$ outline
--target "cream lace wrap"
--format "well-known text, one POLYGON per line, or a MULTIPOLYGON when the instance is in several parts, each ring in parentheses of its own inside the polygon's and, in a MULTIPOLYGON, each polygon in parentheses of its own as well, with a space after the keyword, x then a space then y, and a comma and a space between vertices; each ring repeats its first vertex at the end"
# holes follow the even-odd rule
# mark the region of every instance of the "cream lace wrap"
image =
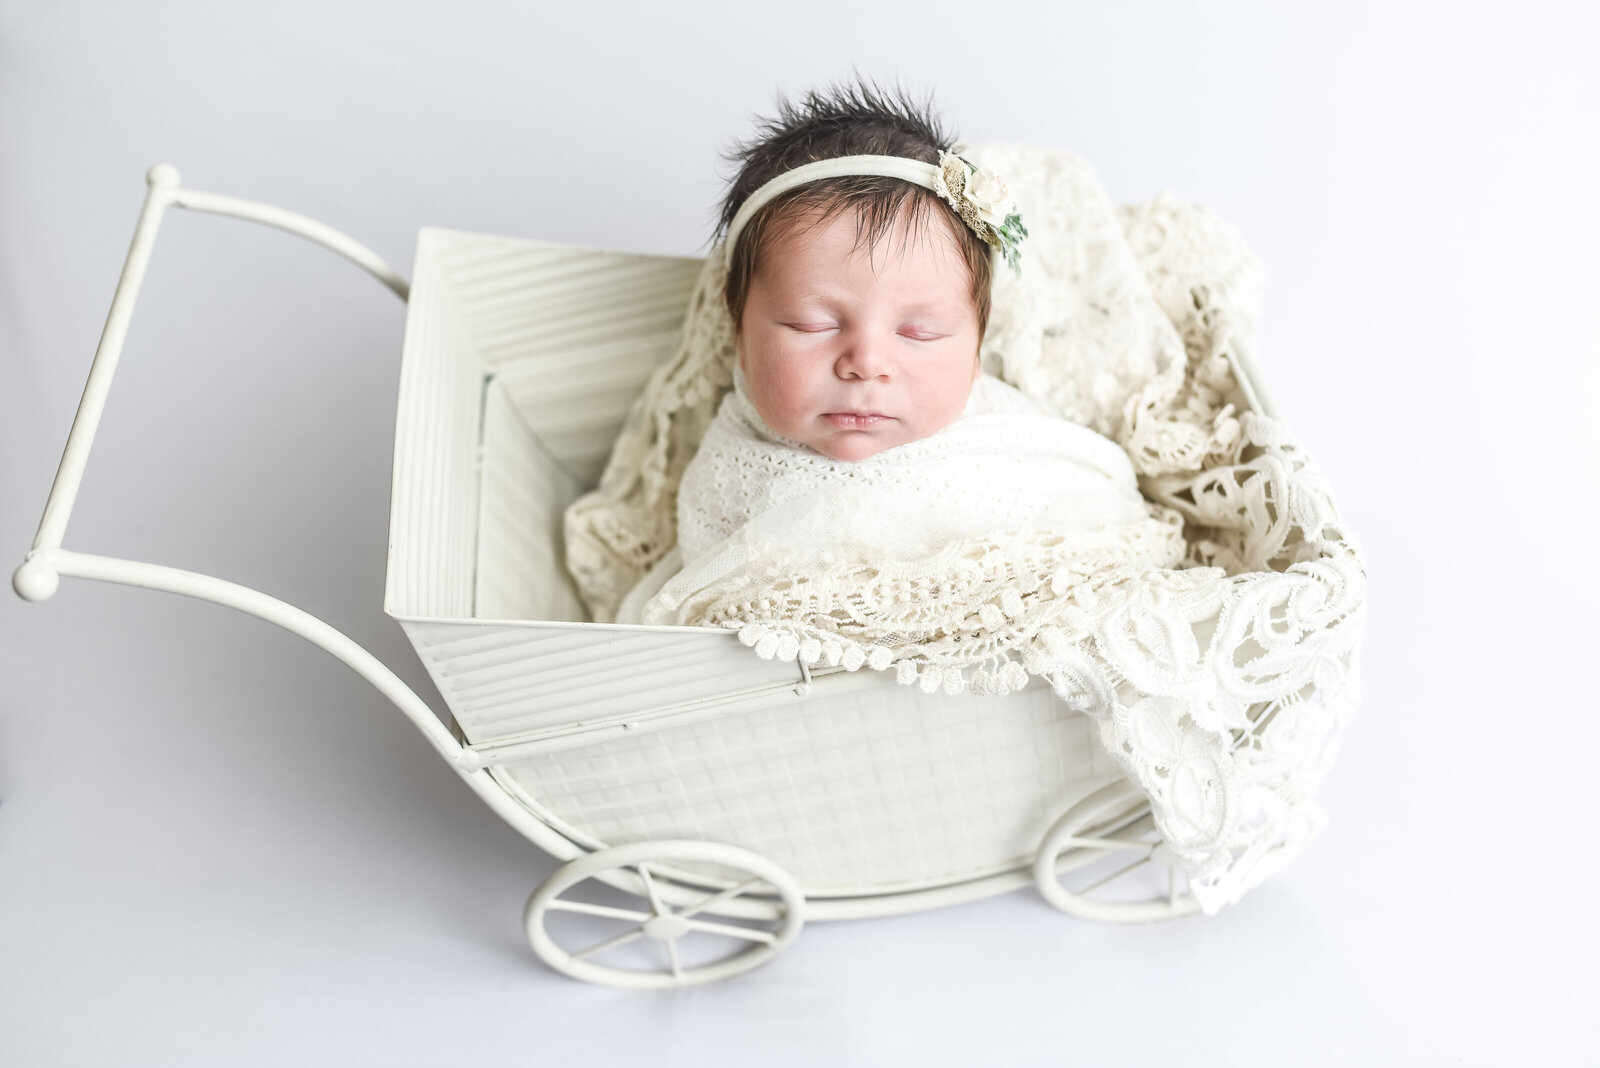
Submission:
MULTIPOLYGON (((1042 528, 981 551, 959 539, 949 547, 961 603, 977 603, 969 645, 929 643, 923 619, 881 621, 901 639, 881 646, 834 625, 839 664, 892 670, 902 682, 1005 691, 1037 676, 1100 724, 1101 743, 1150 798, 1156 827, 1185 867, 1202 908, 1213 913, 1285 865, 1325 821, 1313 798, 1357 700, 1358 654, 1364 607, 1364 574, 1355 542, 1343 531, 1329 486, 1280 421, 1229 404, 1240 392, 1229 357, 1252 347, 1261 270, 1236 233, 1209 211, 1163 195, 1146 204, 1114 209, 1088 165, 1069 154, 1008 146, 964 149, 977 164, 1006 175, 1030 227, 1020 278, 996 271, 994 307, 983 351, 985 367, 1045 406, 1113 440, 1126 451, 1155 524, 1182 522, 1181 559, 1160 559, 1154 536, 1143 545, 1156 556, 1091 559, 1076 535, 1054 544, 1042 528)), ((622 431, 599 487, 573 504, 565 523, 569 566, 596 619, 613 619, 625 594, 675 547, 679 484, 733 379, 732 325, 720 296, 726 267, 720 247, 708 259, 676 354, 654 374, 622 431)), ((725 618, 760 655, 831 660, 818 620, 788 615, 788 602, 749 599, 725 618)), ((915 568, 888 571, 895 582, 916 582, 915 568)))
POLYGON ((894 668, 901 683, 919 682, 925 691, 1007 693, 1026 684, 1029 673, 1050 677, 1052 652, 1066 647, 1063 614, 1093 587, 1180 562, 1185 552, 1180 515, 1141 499, 1127 454, 1096 432, 1050 415, 999 379, 981 377, 963 416, 938 433, 853 463, 833 460, 773 433, 738 387, 726 396, 679 488, 678 524, 681 567, 643 608, 640 622, 733 627, 758 654, 820 666, 894 668))

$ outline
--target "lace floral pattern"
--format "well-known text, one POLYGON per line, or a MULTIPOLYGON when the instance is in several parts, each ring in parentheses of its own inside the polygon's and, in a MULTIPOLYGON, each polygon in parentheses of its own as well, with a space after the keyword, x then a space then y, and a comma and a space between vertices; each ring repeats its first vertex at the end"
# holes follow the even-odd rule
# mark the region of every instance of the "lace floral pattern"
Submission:
MULTIPOLYGON (((1164 195, 1142 205, 1113 209, 1089 166, 1069 154, 1010 146, 977 146, 963 151, 979 165, 1006 174, 1029 223, 1028 262, 1020 277, 997 271, 992 318, 982 353, 986 369, 1124 447, 1145 497, 1182 526, 1183 560, 1175 566, 1127 566, 1051 591, 1048 577, 1071 572, 1082 560, 1049 557, 1049 546, 1020 546, 972 575, 969 592, 992 591, 990 611, 978 616, 991 646, 963 651, 966 662, 895 664, 895 650, 853 643, 849 635, 746 608, 740 634, 759 655, 893 669, 900 681, 1004 690, 1037 675, 1068 703, 1099 721, 1102 743, 1150 798, 1157 828, 1185 866, 1202 908, 1214 912, 1284 866, 1325 821, 1314 798, 1357 700, 1365 575, 1357 546, 1342 526, 1328 483, 1284 425, 1264 414, 1233 370, 1253 344, 1262 272, 1236 232, 1208 210, 1164 195), (1034 618, 1030 639, 1004 645, 1009 626, 1047 603, 1051 619, 1034 618), (1043 587, 1015 586, 1019 573, 1047 576, 1043 587)), ((623 594, 675 544, 678 482, 732 382, 733 332, 721 299, 721 250, 709 257, 675 357, 657 371, 631 414, 599 488, 576 503, 566 517, 569 565, 597 619, 612 619, 623 594)))
POLYGON ((919 682, 926 691, 1006 693, 1026 683, 1028 675, 1051 676, 1056 651, 1086 637, 1080 604, 1116 580, 1178 564, 1186 552, 1181 515, 1141 498, 1129 458, 1116 444, 1086 428, 1038 411, 1015 389, 984 375, 962 417, 937 433, 855 463, 833 460, 773 434, 741 391, 726 398, 679 490, 680 569, 643 609, 642 622, 733 627, 758 653, 818 666, 894 668, 901 683, 919 682))

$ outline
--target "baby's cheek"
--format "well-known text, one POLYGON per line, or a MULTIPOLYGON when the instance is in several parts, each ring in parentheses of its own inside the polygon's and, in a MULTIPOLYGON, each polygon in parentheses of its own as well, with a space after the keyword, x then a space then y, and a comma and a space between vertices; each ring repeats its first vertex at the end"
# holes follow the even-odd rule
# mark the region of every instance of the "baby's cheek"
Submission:
POLYGON ((757 411, 771 428, 781 432, 793 428, 797 415, 796 398, 784 381, 762 376, 757 382, 751 382, 751 401, 757 411))
POLYGON ((924 409, 929 418, 928 434, 944 428, 956 420, 965 408, 971 392, 970 383, 949 382, 935 395, 927 398, 924 409))

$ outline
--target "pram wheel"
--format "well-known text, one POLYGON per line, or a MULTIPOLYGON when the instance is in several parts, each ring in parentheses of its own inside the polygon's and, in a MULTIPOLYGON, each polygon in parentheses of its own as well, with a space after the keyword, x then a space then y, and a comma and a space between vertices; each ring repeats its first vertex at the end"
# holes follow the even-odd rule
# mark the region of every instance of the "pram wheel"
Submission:
POLYGON ((599 984, 633 988, 664 988, 712 982, 748 971, 769 960, 795 939, 804 923, 805 899, 794 879, 774 863, 748 850, 704 841, 668 840, 627 844, 597 851, 563 865, 537 888, 527 903, 523 919, 531 947, 542 960, 567 976, 599 984), (557 943, 549 929, 552 915, 565 913, 591 922, 624 921, 625 928, 573 951, 557 943), (646 908, 634 909, 561 897, 561 893, 589 880, 635 887, 648 899, 646 908), (664 952, 653 965, 629 967, 595 960, 642 939, 662 943, 664 952), (732 951, 700 961, 718 940, 731 945, 732 951), (704 914, 740 917, 745 924, 704 919, 704 914), (696 935, 692 955, 686 955, 678 943, 696 935), (673 866, 695 865, 693 873, 673 866), (713 865, 717 874, 699 874, 713 865))
POLYGON ((1035 861, 1034 876, 1039 890, 1052 905, 1074 916, 1104 922, 1142 922, 1186 916, 1198 908, 1179 865, 1155 829, 1148 801, 1134 784, 1125 780, 1103 786, 1067 809, 1046 834, 1035 861))

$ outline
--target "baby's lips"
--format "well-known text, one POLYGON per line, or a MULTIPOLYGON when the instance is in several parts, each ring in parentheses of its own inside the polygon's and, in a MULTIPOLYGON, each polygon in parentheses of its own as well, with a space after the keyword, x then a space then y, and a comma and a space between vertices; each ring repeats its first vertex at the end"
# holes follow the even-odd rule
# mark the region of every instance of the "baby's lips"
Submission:
POLYGON ((835 427, 855 429, 862 429, 883 424, 892 421, 892 417, 881 413, 871 412, 858 412, 847 411, 841 412, 824 413, 823 418, 835 427))

